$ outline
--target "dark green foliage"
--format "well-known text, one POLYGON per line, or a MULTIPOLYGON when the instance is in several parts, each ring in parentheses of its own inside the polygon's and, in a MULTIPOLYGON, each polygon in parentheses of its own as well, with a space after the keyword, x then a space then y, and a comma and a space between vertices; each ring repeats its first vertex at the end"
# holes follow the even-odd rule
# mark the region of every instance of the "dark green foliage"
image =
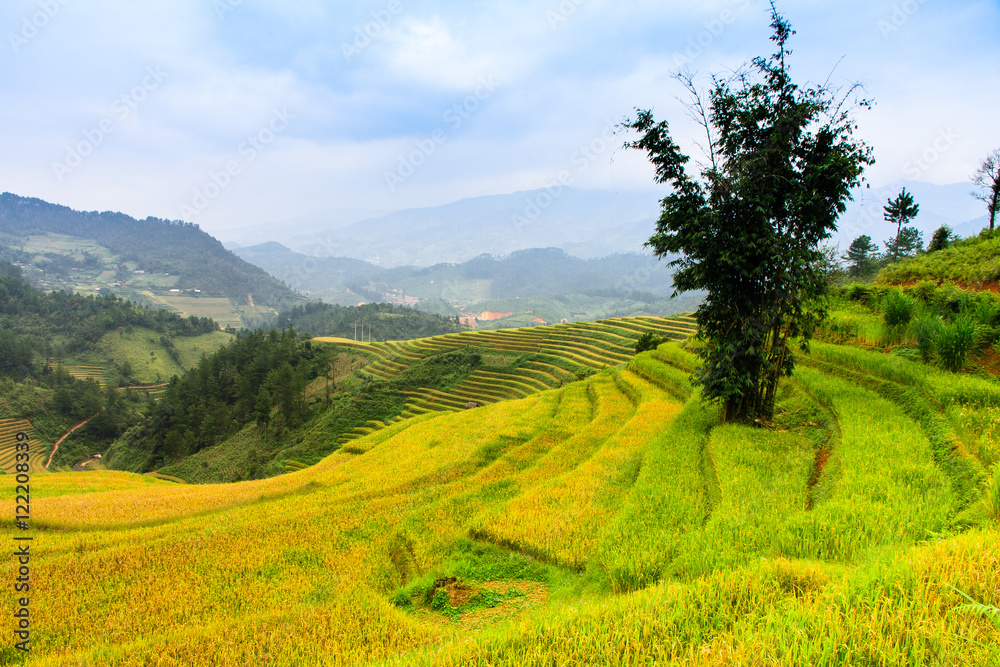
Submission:
POLYGON ((161 310, 154 310, 134 304, 114 296, 86 296, 59 291, 48 293, 37 290, 11 275, 0 275, 0 329, 15 331, 19 339, 39 354, 48 357, 75 353, 90 347, 109 331, 134 327, 146 328, 164 335, 161 341, 173 336, 194 336, 218 330, 211 318, 183 317, 161 310), (46 343, 58 339, 59 350, 46 343))
POLYGON ((651 332, 646 332, 640 336, 635 345, 635 350, 636 354, 647 351, 656 349, 659 345, 665 343, 666 339, 656 336, 651 332))
POLYGON ((899 327, 908 325, 913 315, 915 304, 913 299, 897 290, 891 290, 885 296, 882 307, 885 324, 889 327, 899 327))
POLYGON ((316 302, 312 302, 294 307, 280 314, 273 328, 283 329, 291 326, 302 332, 317 337, 328 336, 352 339, 361 338, 361 326, 365 327, 364 340, 382 341, 391 340, 408 340, 462 331, 468 329, 451 318, 424 313, 407 307, 382 303, 345 307, 316 302))
MULTIPOLYGON (((172 338, 178 336, 195 336, 218 329, 210 318, 183 318, 173 314, 141 307, 113 296, 97 297, 36 290, 20 280, 18 267, 0 262, 0 376, 4 377, 2 394, 10 410, 9 416, 29 419, 40 435, 49 442, 54 441, 79 422, 96 417, 61 444, 53 465, 70 465, 95 453, 104 452, 112 441, 141 420, 147 408, 142 395, 109 387, 103 389, 93 380, 74 380, 56 359, 71 354, 93 354, 97 342, 110 331, 142 328, 160 334, 160 342, 176 353, 172 338)), ((128 378, 132 371, 126 361, 119 369, 119 375, 128 378)))
MULTIPOLYGON (((772 39, 779 48, 771 58, 755 58, 753 66, 730 77, 715 79, 705 116, 711 136, 709 164, 697 180, 684 168, 689 159, 672 139, 666 122, 655 123, 651 111, 642 111, 624 126, 643 134, 627 146, 645 150, 656 169, 657 182, 670 184, 673 190, 663 200, 656 232, 647 243, 660 257, 682 255, 673 261, 675 286, 678 291, 706 289, 708 294, 696 314, 704 346, 701 353, 704 362, 696 376, 706 398, 723 402, 725 420, 751 421, 771 417, 778 379, 791 373, 795 362, 788 343, 795 338, 808 339, 823 316, 821 300, 826 288, 818 245, 830 236, 865 166, 873 161, 869 148, 851 136, 855 125, 835 92, 825 87, 802 89, 792 82, 786 63, 788 40, 794 32, 772 6, 772 39)), ((704 108, 696 98, 695 111, 704 108)))
POLYGON ((843 259, 848 262, 848 273, 853 276, 860 276, 868 274, 872 269, 876 260, 878 259, 878 248, 877 244, 873 243, 870 236, 866 235, 862 235, 853 240, 843 259))
POLYGON ((955 235, 952 229, 946 225, 941 225, 933 234, 927 248, 928 253, 939 251, 948 248, 956 239, 955 235))
MULTIPOLYGON (((269 403, 276 409, 275 417, 283 429, 296 428, 310 416, 304 395, 305 385, 326 370, 326 356, 293 329, 280 332, 246 332, 210 356, 203 356, 197 367, 180 377, 173 377, 165 394, 156 405, 147 423, 127 434, 122 448, 144 453, 143 472, 217 444, 235 434, 251 421, 266 423, 273 417, 263 415, 269 403)), ((116 458, 111 458, 110 465, 117 465, 116 458)))
MULTIPOLYGON (((895 237, 886 243, 888 252, 895 260, 901 253, 903 239, 902 234, 903 227, 919 213, 919 205, 915 204, 911 193, 907 193, 905 186, 895 200, 890 199, 884 209, 884 219, 891 224, 897 224, 897 233, 895 237)), ((911 237, 908 242, 913 242, 911 237)))
POLYGON ((895 260, 901 257, 911 257, 915 256, 919 253, 923 246, 922 232, 914 227, 903 227, 897 237, 890 239, 885 242, 886 248, 886 256, 895 260))
POLYGON ((918 349, 922 362, 929 363, 933 358, 937 343, 938 333, 942 325, 942 321, 940 317, 927 314, 923 316, 916 321, 915 334, 918 349))

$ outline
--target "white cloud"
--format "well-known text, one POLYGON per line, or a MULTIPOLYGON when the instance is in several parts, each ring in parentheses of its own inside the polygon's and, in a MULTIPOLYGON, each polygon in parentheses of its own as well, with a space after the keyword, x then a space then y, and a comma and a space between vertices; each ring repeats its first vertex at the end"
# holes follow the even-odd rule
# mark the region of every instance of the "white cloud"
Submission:
MULTIPOLYGON (((389 0, 349 3, 244 0, 220 18, 204 0, 71 0, 18 52, 0 43, 0 176, 6 189, 86 209, 121 209, 135 215, 177 216, 178 204, 234 155, 243 139, 265 126, 275 109, 289 109, 296 120, 197 220, 207 229, 279 219, 338 205, 392 209, 443 203, 463 197, 538 187, 574 165, 574 155, 639 105, 668 120, 681 146, 694 154, 698 128, 688 121, 675 97, 684 93, 668 74, 684 63, 706 75, 732 68, 771 48, 765 2, 749 0, 714 0, 710 3, 590 0, 537 0, 460 3, 406 0, 357 56, 347 59, 340 48, 389 6, 389 0), (69 178, 58 182, 50 165, 103 120, 114 115, 112 104, 142 82, 147 68, 159 66, 169 74, 69 178), (439 128, 446 138, 404 186, 391 193, 385 186, 384 172, 439 128), (484 76, 499 83, 455 128, 444 115, 475 92, 484 76)), ((966 179, 984 154, 1000 144, 1000 91, 990 83, 1000 80, 1000 12, 994 1, 962 0, 946 4, 916 1, 917 11, 899 13, 902 2, 788 0, 780 5, 798 33, 792 42, 795 79, 823 81, 838 62, 834 81, 864 81, 877 106, 857 115, 860 135, 875 148, 877 163, 868 174, 875 185, 911 177, 914 159, 922 159, 921 180, 943 183, 966 179), (941 132, 954 139, 945 148, 941 132)), ((581 187, 654 189, 650 167, 638 152, 618 150, 622 137, 574 175, 581 187)), ((35 0, 13 0, 0 6, 0 24, 16 28, 39 7, 35 0)))

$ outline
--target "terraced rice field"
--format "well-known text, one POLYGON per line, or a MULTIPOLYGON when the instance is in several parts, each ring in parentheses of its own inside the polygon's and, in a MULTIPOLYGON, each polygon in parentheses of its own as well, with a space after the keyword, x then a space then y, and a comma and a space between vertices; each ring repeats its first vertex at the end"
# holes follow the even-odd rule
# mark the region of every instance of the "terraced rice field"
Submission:
MULTIPOLYGON (((44 532, 46 549, 33 562, 41 591, 31 617, 39 628, 32 665, 412 665, 504 667, 527 665, 995 665, 1000 629, 984 615, 970 614, 956 588, 988 607, 1000 606, 1000 516, 982 487, 997 446, 992 420, 1000 406, 1000 385, 873 352, 817 343, 781 387, 775 428, 720 425, 717 408, 703 402, 687 378, 697 360, 679 345, 668 343, 625 364, 555 388, 566 358, 533 365, 526 374, 479 375, 474 381, 481 392, 526 394, 472 411, 435 410, 390 424, 370 423, 368 433, 314 466, 265 480, 223 485, 186 485, 114 472, 47 476, 44 496, 34 499, 34 521, 44 532), (475 627, 448 599, 435 608, 406 593, 409 586, 454 575, 524 602, 475 627), (482 573, 474 553, 499 553, 482 573)), ((12 576, 14 564, 0 560, 0 578, 12 576)))
MULTIPOLYGON (((336 339, 316 338, 317 341, 359 350, 375 357, 374 361, 362 369, 363 373, 382 380, 390 380, 403 372, 413 363, 440 353, 472 346, 482 350, 494 351, 497 357, 511 363, 505 372, 476 370, 467 380, 447 391, 424 388, 411 392, 401 418, 436 412, 464 410, 471 403, 481 406, 506 400, 522 398, 538 392, 560 387, 585 375, 606 368, 620 367, 632 360, 636 340, 647 331, 668 340, 684 340, 697 330, 692 316, 681 315, 667 318, 638 317, 509 330, 466 332, 409 341, 392 341, 367 344, 336 339)), ((341 445, 382 427, 378 424, 370 424, 353 430, 340 438, 341 445)))
POLYGON ((44 465, 51 448, 37 439, 32 426, 28 420, 18 419, 0 419, 0 469, 9 474, 15 474, 17 433, 22 431, 28 434, 30 473, 46 472, 44 465))
POLYGON ((84 380, 91 379, 97 382, 103 387, 106 383, 104 374, 105 370, 103 366, 93 365, 64 365, 64 368, 70 376, 78 380, 84 380))

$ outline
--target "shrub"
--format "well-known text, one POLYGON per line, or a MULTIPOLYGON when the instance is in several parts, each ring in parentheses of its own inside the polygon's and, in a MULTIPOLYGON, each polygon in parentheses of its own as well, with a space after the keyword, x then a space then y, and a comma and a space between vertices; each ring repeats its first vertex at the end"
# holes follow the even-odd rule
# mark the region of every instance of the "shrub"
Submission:
POLYGON ((996 322, 998 314, 1000 314, 1000 308, 995 300, 990 295, 984 295, 975 305, 972 309, 972 313, 979 324, 989 327, 992 327, 996 322))
POLYGON ((964 367, 967 354, 973 345, 975 336, 975 323, 971 318, 963 316, 958 318, 952 323, 942 325, 938 331, 936 339, 937 354, 942 367, 953 372, 959 371, 964 367))
POLYGON ((874 292, 869 286, 858 284, 852 284, 844 289, 844 296, 850 301, 858 301, 866 304, 874 292))
POLYGON ((941 317, 929 315, 924 315, 917 320, 915 324, 915 335, 918 349, 921 358, 925 363, 930 362, 933 357, 938 333, 942 325, 941 317))
POLYGON ((942 286, 935 292, 933 305, 936 310, 945 311, 949 311, 955 314, 959 312, 965 296, 964 292, 956 286, 950 284, 942 286))
POLYGON ((923 303, 928 304, 932 302, 937 291, 937 284, 931 280, 922 280, 912 288, 912 294, 923 303))
POLYGON ((914 307, 914 300, 910 297, 896 290, 892 290, 888 292, 883 300, 883 310, 884 320, 887 326, 891 328, 906 326, 910 321, 913 315, 914 307))
POLYGON ((667 342, 666 339, 655 336, 652 332, 646 332, 640 336, 635 345, 635 350, 637 354, 645 351, 654 350, 661 344, 667 342))

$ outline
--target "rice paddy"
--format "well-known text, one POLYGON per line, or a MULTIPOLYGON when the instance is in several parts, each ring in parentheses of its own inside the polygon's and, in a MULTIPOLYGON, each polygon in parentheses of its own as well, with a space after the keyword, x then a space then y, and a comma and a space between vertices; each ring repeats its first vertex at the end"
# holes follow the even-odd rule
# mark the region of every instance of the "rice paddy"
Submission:
MULTIPOLYGON (((880 353, 817 343, 782 388, 773 429, 719 424, 717 411, 690 386, 695 356, 673 341, 630 359, 622 350, 644 330, 674 327, 670 322, 637 319, 540 332, 486 332, 372 346, 371 374, 394 374, 433 350, 476 344, 512 360, 505 371, 480 372, 449 392, 413 396, 413 415, 388 424, 372 423, 345 447, 310 468, 290 461, 285 476, 228 485, 188 485, 124 473, 50 474, 33 480, 32 649, 28 657, 0 643, 2 661, 35 665, 922 665, 999 664, 1000 629, 987 612, 1000 605, 1000 526, 995 515, 972 512, 992 496, 1000 389, 990 380, 923 369, 880 353), (987 610, 973 613, 963 593, 987 610), (475 397, 484 407, 460 409, 475 397)), ((0 581, 13 581, 15 564, 0 560, 0 581)))

